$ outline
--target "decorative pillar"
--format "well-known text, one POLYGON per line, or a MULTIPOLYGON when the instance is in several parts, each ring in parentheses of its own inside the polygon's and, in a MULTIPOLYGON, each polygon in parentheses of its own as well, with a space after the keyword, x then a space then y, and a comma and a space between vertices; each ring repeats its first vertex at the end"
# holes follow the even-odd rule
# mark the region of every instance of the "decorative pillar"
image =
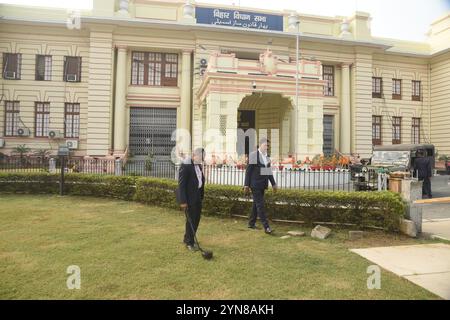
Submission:
POLYGON ((114 113, 114 153, 121 153, 125 151, 126 147, 126 121, 127 117, 126 100, 126 82, 127 48, 124 46, 118 46, 117 62, 116 75, 116 87, 114 113))
POLYGON ((191 54, 192 50, 183 50, 182 54, 181 77, 181 95, 180 112, 180 124, 181 128, 185 129, 190 131, 191 107, 191 93, 192 89, 191 82, 191 54))
POLYGON ((351 151, 351 119, 350 96, 350 64, 342 64, 341 95, 340 120, 340 151, 345 154, 349 154, 351 151))
POLYGON ((185 155, 190 153, 192 143, 191 120, 191 96, 192 92, 191 77, 191 56, 192 50, 182 50, 181 69, 180 100, 180 106, 177 115, 177 135, 176 139, 177 149, 179 153, 185 155))

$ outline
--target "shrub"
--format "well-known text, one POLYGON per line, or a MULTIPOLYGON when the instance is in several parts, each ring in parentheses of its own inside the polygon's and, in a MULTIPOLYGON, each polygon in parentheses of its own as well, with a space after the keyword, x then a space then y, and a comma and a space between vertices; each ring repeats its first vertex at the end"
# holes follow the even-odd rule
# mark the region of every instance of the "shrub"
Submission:
MULTIPOLYGON (((276 193, 270 190, 266 194, 266 207, 269 218, 302 221, 308 224, 315 222, 332 222, 340 224, 354 224, 360 227, 378 227, 393 231, 398 231, 400 222, 399 218, 404 216, 405 205, 399 194, 387 191, 383 192, 338 192, 291 190, 280 190, 276 193)), ((174 180, 153 178, 91 175, 79 174, 66 174, 66 183, 65 188, 66 194, 89 196, 109 197, 127 200, 133 200, 144 203, 174 209, 178 208, 175 197, 175 191, 178 183, 174 180)), ((209 215, 230 216, 234 214, 248 215, 252 206, 250 199, 243 194, 241 186, 206 185, 205 196, 203 203, 203 213, 209 215)), ((59 178, 58 174, 38 173, 0 173, 0 192, 47 193, 59 193, 59 178)))
MULTIPOLYGON (((66 194, 88 196, 111 197, 126 200, 132 200, 135 192, 136 178, 132 177, 91 175, 81 174, 65 174, 65 184, 64 189, 66 194)), ((46 193, 55 194, 59 193, 59 182, 60 178, 59 174, 55 174, 36 172, 34 173, 0 173, 0 192, 19 193, 46 193)))

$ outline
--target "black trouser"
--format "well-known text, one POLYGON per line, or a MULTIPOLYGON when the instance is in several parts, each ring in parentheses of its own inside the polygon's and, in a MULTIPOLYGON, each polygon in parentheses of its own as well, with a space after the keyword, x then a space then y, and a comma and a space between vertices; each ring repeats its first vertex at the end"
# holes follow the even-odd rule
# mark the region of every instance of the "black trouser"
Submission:
POLYGON ((201 215, 202 205, 201 201, 200 201, 193 204, 189 204, 187 212, 190 219, 192 223, 192 228, 188 220, 186 220, 184 242, 185 243, 189 245, 193 245, 194 243, 194 232, 198 232, 197 231, 199 224, 201 215), (194 228, 194 231, 191 229, 194 228))
POLYGON ((419 178, 419 181, 423 181, 422 190, 422 195, 426 195, 430 197, 432 196, 431 191, 431 184, 430 177, 424 177, 426 178, 421 177, 423 178, 419 178))
POLYGON ((265 189, 252 189, 253 203, 252 213, 251 213, 249 221, 249 226, 254 226, 256 222, 257 218, 258 215, 265 229, 269 226, 265 211, 264 196, 265 189))

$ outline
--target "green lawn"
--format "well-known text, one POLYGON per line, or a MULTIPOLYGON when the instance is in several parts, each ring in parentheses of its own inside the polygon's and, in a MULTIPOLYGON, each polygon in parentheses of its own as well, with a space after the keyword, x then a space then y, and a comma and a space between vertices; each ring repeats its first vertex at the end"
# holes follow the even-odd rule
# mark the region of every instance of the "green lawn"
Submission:
POLYGON ((437 299, 433 294, 387 271, 381 272, 381 290, 368 290, 366 269, 372 263, 347 250, 351 248, 384 245, 398 245, 420 241, 373 231, 363 240, 351 242, 346 239, 346 230, 337 231, 327 241, 314 240, 309 237, 280 239, 293 226, 273 224, 276 234, 270 237, 259 230, 255 231, 247 229, 245 220, 223 219, 204 216, 200 224, 199 237, 204 247, 214 251, 215 259, 211 261, 203 260, 200 254, 187 251, 182 244, 184 218, 182 213, 130 202, 84 197, 75 197, 12 195, 0 195, 0 299, 267 299, 437 299), (66 270, 69 265, 78 265, 81 269, 81 290, 68 290, 66 286, 66 270))

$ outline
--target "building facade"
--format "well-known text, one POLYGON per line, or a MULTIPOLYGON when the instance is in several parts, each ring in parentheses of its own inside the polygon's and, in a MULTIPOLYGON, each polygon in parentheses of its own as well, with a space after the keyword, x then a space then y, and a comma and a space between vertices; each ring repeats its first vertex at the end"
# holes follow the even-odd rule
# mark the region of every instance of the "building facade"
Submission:
POLYGON ((378 38, 371 35, 369 14, 357 12, 351 17, 329 17, 306 15, 291 11, 276 12, 244 8, 216 6, 179 0, 94 0, 92 10, 78 12, 0 4, 0 48, 2 55, 0 122, 0 152, 7 154, 19 145, 55 151, 59 145, 68 143, 76 156, 104 157, 143 156, 150 152, 161 159, 192 147, 206 146, 208 152, 235 157, 243 155, 253 143, 253 133, 270 137, 272 152, 282 157, 293 155, 300 159, 337 150, 345 154, 357 153, 364 157, 369 156, 374 144, 417 143, 434 143, 439 154, 450 154, 450 14, 444 15, 431 25, 427 43, 378 38))

